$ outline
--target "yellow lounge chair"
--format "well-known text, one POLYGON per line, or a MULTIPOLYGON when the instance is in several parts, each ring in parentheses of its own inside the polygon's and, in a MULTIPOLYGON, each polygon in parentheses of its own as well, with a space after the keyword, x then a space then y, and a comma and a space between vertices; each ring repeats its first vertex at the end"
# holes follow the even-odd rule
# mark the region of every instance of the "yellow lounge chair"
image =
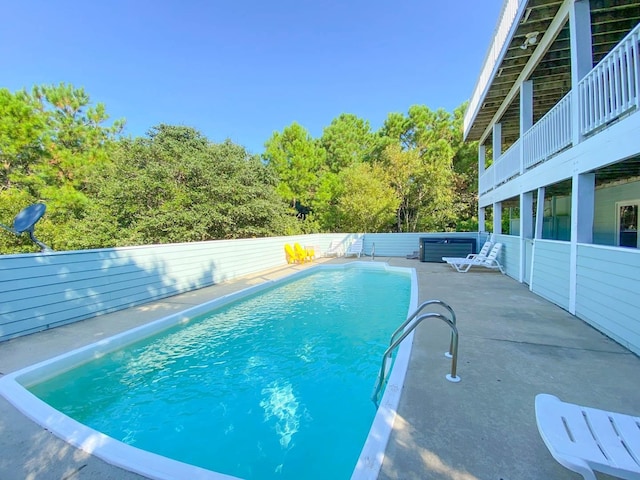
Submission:
POLYGON ((285 244, 284 246, 286 258, 288 264, 301 263, 304 261, 304 257, 300 258, 296 252, 295 252, 293 247, 289 244, 285 244))
POLYGON ((308 254, 308 253, 298 242, 294 243, 294 250, 296 255, 302 264, 308 260, 311 260, 309 255, 308 254))

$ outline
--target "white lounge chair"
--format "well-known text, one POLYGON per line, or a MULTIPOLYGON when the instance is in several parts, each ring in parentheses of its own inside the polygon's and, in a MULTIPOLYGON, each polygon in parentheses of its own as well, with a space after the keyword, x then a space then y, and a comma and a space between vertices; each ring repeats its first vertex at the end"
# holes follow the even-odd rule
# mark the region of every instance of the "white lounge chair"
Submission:
POLYGON ((454 267, 459 272, 463 273, 468 272, 471 267, 475 266, 479 266, 490 269, 497 269, 504 274, 505 272, 498 259, 502 247, 502 243, 495 243, 491 248, 488 255, 484 256, 482 255, 482 251, 471 258, 465 258, 443 257, 443 260, 454 267))
POLYGON ((483 246, 480 251, 476 254, 469 254, 465 257, 442 257, 443 262, 444 261, 460 272, 464 272, 468 271, 471 266, 470 260, 474 260, 478 261, 482 260, 486 260, 487 256, 490 252, 492 245, 493 245, 491 241, 487 241, 483 246))
POLYGON ((338 240, 332 240, 330 243, 329 248, 325 251, 324 256, 327 257, 334 256, 339 257, 337 256, 342 256, 344 252, 343 251, 342 242, 338 240))
POLYGON ((539 394, 535 399, 536 420, 541 437, 554 458, 565 467, 580 474, 586 480, 597 480, 593 470, 629 480, 640 480, 640 418, 577 405, 563 402, 553 395, 539 394))
POLYGON ((347 249, 344 255, 346 256, 355 255, 359 258, 363 253, 363 240, 364 239, 360 238, 354 241, 347 249))

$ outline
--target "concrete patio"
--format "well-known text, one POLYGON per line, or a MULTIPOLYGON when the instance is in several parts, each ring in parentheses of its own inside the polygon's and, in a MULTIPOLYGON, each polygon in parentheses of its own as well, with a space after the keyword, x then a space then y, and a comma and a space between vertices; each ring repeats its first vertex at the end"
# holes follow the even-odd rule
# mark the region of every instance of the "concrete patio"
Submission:
MULTIPOLYGON (((465 274, 457 273, 446 265, 426 263, 398 258, 375 258, 393 265, 415 267, 418 274, 420 301, 435 298, 448 302, 456 311, 460 336, 458 374, 463 380, 455 385, 445 380, 450 364, 443 355, 449 344, 449 331, 443 323, 424 323, 417 328, 411 361, 396 420, 379 479, 418 479, 479 480, 576 479, 581 478, 557 463, 548 452, 537 431, 534 413, 534 398, 537 393, 551 393, 566 401, 640 416, 640 359, 630 352, 570 314, 530 292, 526 286, 494 271, 472 270, 465 274)), ((278 278, 304 266, 287 266, 116 313, 0 343, 0 376, 207 300, 268 280, 278 278)), ((0 396, 0 479, 133 479, 142 477, 119 469, 70 446, 26 418, 0 396)), ((321 259, 318 263, 352 261, 343 259, 321 259)), ((612 478, 599 474, 600 479, 612 478)))

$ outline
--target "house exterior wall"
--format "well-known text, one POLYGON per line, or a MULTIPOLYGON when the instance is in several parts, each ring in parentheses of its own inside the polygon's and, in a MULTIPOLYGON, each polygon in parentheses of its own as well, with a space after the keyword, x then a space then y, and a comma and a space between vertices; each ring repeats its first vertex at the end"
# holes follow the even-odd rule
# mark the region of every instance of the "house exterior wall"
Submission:
POLYGON ((595 195, 596 202, 595 203, 593 241, 596 244, 613 246, 617 245, 617 219, 616 202, 627 201, 640 200, 640 181, 635 181, 627 183, 605 187, 596 190, 595 195))
POLYGON ((502 243, 502 248, 498 260, 502 264, 505 269, 506 274, 515 279, 519 279, 520 251, 520 238, 516 236, 502 234, 496 235, 494 234, 492 238, 494 243, 502 243))
MULTIPOLYGON (((636 353, 640 352, 640 271, 640 248, 617 247, 618 227, 617 202, 640 200, 640 183, 637 179, 637 160, 640 156, 640 73, 638 66, 640 47, 640 24, 636 15, 626 27, 628 32, 619 31, 618 22, 610 21, 607 10, 616 11, 621 3, 636 9, 640 3, 603 1, 598 4, 563 0, 538 45, 525 62, 517 64, 518 51, 506 61, 494 60, 493 68, 519 69, 511 78, 515 83, 508 89, 497 86, 486 103, 488 111, 493 117, 477 115, 479 108, 468 109, 465 115, 465 138, 472 131, 471 138, 479 140, 479 211, 493 205, 494 216, 512 199, 525 197, 535 192, 572 191, 569 196, 551 198, 551 216, 546 208, 539 207, 538 215, 546 214, 538 226, 531 256, 526 251, 532 234, 520 231, 513 221, 511 232, 521 236, 496 236, 506 245, 502 261, 508 275, 523 282, 530 278, 530 289, 586 321, 636 353), (545 105, 540 92, 554 88, 554 72, 533 75, 543 64, 554 39, 568 25, 567 63, 557 65, 559 74, 570 66, 571 81, 568 92, 531 125, 525 106, 545 105), (609 44, 594 66, 593 39, 607 29, 621 36, 618 45, 609 44), (596 188, 599 172, 615 177, 618 183, 596 188), (495 149, 493 163, 485 168, 485 149, 490 137, 495 149), (518 120, 511 107, 518 94, 522 100, 518 120), (504 131, 509 131, 509 149, 503 152, 500 148, 504 131), (518 139, 514 127, 516 120, 520 126, 518 139), (532 94, 529 83, 534 82, 532 94)), ((501 40, 507 45, 526 33, 530 26, 524 21, 515 23, 517 30, 501 40)), ((474 91, 478 98, 477 105, 483 105, 488 87, 474 91)), ((534 3, 526 1, 519 5, 526 9, 534 3)))
POLYGON ((567 310, 569 309, 569 296, 570 274, 569 264, 570 248, 570 243, 566 242, 539 239, 535 241, 535 255, 532 267, 532 277, 530 285, 531 290, 535 293, 567 310))
POLYGON ((640 250, 580 244, 578 249, 576 315, 640 356, 640 275, 640 250))

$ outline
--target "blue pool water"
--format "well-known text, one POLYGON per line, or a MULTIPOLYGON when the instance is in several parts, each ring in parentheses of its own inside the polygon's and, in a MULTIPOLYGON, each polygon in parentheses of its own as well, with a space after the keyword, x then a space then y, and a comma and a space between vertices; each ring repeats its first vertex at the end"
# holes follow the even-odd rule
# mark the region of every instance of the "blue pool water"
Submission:
POLYGON ((125 443, 200 467, 247 479, 337 479, 350 477, 376 412, 370 397, 381 357, 391 332, 405 319, 410 299, 410 276, 381 270, 351 268, 336 270, 323 270, 253 295, 196 318, 29 387, 30 391, 57 409, 76 420, 125 443))

